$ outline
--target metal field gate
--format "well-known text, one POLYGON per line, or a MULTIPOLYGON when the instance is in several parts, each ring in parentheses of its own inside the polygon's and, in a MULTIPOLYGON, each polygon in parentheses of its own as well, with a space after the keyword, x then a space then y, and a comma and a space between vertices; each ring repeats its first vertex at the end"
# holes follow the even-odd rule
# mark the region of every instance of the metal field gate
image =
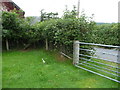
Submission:
POLYGON ((119 57, 120 51, 120 46, 105 45, 101 44, 87 43, 76 41, 74 41, 73 48, 73 64, 77 67, 79 68, 87 71, 98 75, 114 81, 120 83, 120 65, 119 67, 120 63, 120 55, 119 57), (119 53, 115 54, 112 52, 107 52, 103 50, 107 48, 109 48, 110 50, 112 49, 113 51, 113 49, 119 53), (95 48, 99 48, 99 47, 101 48, 105 48, 101 51, 102 50, 97 50, 97 52, 95 48), (99 55, 96 55, 96 53, 100 53, 101 56, 103 53, 104 57, 100 57, 99 55), (110 57, 114 56, 117 60, 115 60, 110 57))

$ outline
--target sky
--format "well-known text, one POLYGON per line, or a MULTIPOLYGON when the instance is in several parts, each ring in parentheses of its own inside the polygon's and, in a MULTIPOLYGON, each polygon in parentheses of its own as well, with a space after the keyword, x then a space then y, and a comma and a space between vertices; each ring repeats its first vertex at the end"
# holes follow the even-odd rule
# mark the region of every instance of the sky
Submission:
MULTIPOLYGON (((118 22, 118 3, 120 0, 80 0, 80 14, 83 10, 84 12, 88 17, 92 16, 93 13, 94 15, 94 21, 99 22, 109 23, 118 22)), ((40 12, 43 8, 45 12, 58 12, 60 17, 63 15, 63 12, 65 9, 66 4, 68 8, 70 10, 72 10, 74 4, 75 5, 77 6, 78 2, 78 0, 11 0, 13 1, 23 10, 25 11, 25 16, 40 16, 40 12)))

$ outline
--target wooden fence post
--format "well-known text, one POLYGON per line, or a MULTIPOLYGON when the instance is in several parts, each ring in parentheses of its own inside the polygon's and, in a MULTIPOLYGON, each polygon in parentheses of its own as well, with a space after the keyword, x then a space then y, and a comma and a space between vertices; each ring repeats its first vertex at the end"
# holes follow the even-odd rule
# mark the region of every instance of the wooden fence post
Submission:
POLYGON ((79 63, 79 41, 74 41, 73 46, 73 63, 74 65, 78 63, 79 63))
POLYGON ((8 52, 9 50, 9 46, 8 39, 6 39, 6 48, 8 52))
POLYGON ((46 46, 46 50, 48 50, 48 39, 45 40, 46 46))

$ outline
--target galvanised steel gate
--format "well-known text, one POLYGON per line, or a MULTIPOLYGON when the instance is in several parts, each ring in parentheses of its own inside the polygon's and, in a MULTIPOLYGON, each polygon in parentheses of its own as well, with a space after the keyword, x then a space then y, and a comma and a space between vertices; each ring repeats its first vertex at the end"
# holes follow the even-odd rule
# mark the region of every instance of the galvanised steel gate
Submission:
POLYGON ((120 46, 105 45, 101 44, 87 43, 76 41, 74 41, 73 50, 73 64, 77 67, 85 70, 90 72, 101 76, 114 81, 120 83, 120 66, 119 68, 120 62, 120 46), (117 50, 118 52, 118 54, 114 54, 111 52, 107 52, 101 51, 103 52, 99 51, 101 52, 98 51, 98 52, 107 56, 106 58, 102 58, 95 55, 96 51, 95 52, 94 47, 100 47, 109 48, 113 48, 117 50), (116 61, 108 59, 105 59, 109 56, 108 55, 117 57, 117 60, 116 61))

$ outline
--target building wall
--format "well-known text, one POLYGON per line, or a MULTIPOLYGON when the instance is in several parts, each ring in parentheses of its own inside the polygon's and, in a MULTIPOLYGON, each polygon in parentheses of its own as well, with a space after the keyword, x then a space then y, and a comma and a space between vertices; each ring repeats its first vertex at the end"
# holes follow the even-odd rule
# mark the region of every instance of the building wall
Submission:
MULTIPOLYGON (((17 6, 16 5, 14 2, 0 2, 0 10, 3 11, 8 11, 8 12, 15 9, 18 10, 22 10, 17 6)), ((19 17, 24 17, 25 12, 23 11, 19 12, 16 12, 21 16, 19 17)))
POLYGON ((3 4, 5 3, 0 2, 0 11, 7 11, 7 7, 3 4))

